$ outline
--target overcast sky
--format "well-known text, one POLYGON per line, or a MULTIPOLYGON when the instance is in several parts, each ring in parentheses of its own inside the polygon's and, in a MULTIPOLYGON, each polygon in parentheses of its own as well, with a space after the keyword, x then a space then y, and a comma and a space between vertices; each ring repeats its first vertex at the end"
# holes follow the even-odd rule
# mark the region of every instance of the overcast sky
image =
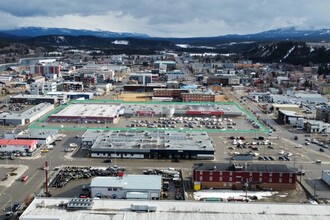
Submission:
POLYGON ((304 29, 330 28, 330 18, 329 14, 330 0, 7 0, 0 0, 0 29, 8 29, 31 26, 46 27, 53 27, 94 30, 98 29, 119 32, 134 32, 147 34, 151 36, 173 37, 215 36, 229 34, 238 34, 255 33, 272 29, 295 26, 304 29))

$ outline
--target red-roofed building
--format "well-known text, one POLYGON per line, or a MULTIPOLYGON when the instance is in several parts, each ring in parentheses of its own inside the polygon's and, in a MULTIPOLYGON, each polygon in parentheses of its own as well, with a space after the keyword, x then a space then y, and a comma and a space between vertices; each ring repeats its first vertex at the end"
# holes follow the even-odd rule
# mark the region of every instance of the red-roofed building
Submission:
POLYGON ((33 152, 37 147, 38 140, 32 140, 14 139, 0 139, 0 152, 11 152, 15 151, 26 152, 33 152))

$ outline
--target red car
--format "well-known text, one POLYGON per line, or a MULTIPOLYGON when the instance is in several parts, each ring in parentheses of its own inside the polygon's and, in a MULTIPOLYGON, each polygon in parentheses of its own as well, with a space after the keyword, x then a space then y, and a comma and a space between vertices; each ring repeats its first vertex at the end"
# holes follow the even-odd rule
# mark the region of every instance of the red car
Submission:
POLYGON ((26 182, 28 178, 28 175, 23 175, 21 178, 22 183, 23 182, 26 182))

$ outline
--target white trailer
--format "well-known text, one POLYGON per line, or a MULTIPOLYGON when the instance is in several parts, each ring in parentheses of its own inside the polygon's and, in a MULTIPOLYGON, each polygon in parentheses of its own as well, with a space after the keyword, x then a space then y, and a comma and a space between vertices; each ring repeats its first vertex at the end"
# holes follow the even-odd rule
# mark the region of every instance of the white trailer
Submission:
POLYGON ((328 185, 330 186, 330 170, 322 170, 322 177, 321 177, 324 182, 328 185))

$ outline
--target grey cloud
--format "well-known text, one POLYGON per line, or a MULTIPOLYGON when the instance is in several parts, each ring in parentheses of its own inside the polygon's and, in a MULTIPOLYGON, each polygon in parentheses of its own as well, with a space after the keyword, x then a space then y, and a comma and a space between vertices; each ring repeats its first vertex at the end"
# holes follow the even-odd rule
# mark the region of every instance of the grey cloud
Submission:
POLYGON ((11 0, 11 1, 0 1, 0 11, 7 13, 15 17, 53 17, 69 15, 74 15, 82 17, 91 16, 112 14, 118 17, 131 17, 135 19, 138 27, 140 22, 145 22, 145 25, 149 25, 150 31, 164 28, 168 28, 168 32, 179 30, 184 31, 185 24, 189 24, 189 29, 206 31, 208 29, 202 25, 214 24, 208 28, 221 28, 234 31, 234 33, 251 32, 289 25, 293 26, 298 25, 321 27, 329 27, 327 11, 330 7, 330 1, 326 0, 260 0, 171 0, 69 0, 55 0, 51 1, 45 0, 11 0), (191 23, 196 22, 196 27, 191 23))

